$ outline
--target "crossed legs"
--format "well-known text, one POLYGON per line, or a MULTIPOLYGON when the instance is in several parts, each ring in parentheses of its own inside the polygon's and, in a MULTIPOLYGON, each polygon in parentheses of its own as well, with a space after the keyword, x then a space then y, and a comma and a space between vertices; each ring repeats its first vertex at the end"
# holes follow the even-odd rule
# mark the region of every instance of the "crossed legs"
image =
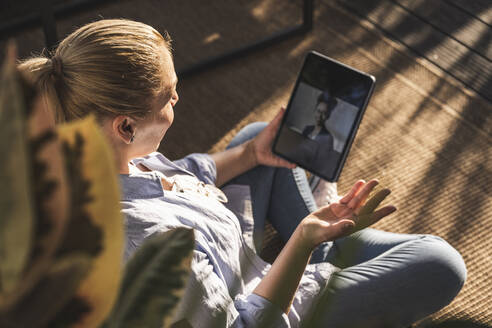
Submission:
MULTIPOLYGON (((466 268, 460 254, 444 240, 436 236, 424 235, 398 234, 370 229, 365 229, 347 237, 323 244, 313 252, 311 262, 327 261, 342 269, 332 276, 325 289, 318 306, 314 309, 310 327, 404 327, 440 309, 450 303, 459 292, 466 278, 466 268)), ((231 183, 249 185, 253 204, 254 228, 254 237, 257 250, 261 247, 264 225, 267 217, 278 232, 281 238, 286 241, 303 218, 317 208, 303 170, 299 169, 292 170, 260 166, 234 179, 231 183)), ((252 138, 264 128, 265 123, 254 123, 241 130, 228 147, 242 143, 252 138)))

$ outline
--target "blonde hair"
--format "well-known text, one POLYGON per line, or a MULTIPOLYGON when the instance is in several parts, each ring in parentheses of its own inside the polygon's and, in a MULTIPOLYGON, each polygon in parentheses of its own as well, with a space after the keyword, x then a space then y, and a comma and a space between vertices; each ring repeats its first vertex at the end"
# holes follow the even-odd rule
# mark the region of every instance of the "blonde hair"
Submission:
POLYGON ((151 26, 138 22, 122 19, 112 19, 93 22, 78 29, 63 40, 51 56, 42 55, 22 61, 19 66, 20 70, 26 73, 40 89, 49 105, 54 111, 56 122, 63 122, 82 117, 92 112, 99 118, 122 114, 142 119, 150 112, 157 96, 161 96, 170 81, 165 81, 164 63, 170 58, 165 52, 171 53, 170 39, 166 32, 165 38, 151 26))

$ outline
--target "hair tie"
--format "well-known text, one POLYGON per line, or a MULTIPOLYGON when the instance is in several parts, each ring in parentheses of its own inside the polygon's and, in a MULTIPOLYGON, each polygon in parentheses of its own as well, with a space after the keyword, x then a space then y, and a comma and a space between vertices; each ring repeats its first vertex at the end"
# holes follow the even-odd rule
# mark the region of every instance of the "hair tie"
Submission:
POLYGON ((62 62, 60 57, 55 55, 55 56, 51 58, 52 68, 53 72, 55 76, 60 76, 62 75, 63 67, 62 62))

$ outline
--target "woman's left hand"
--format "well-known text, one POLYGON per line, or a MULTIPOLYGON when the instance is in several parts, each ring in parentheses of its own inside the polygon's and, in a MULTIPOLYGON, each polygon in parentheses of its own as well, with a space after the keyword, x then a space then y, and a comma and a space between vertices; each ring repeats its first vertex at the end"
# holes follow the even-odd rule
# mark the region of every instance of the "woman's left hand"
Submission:
POLYGON ((271 122, 251 141, 252 153, 255 159, 255 163, 258 165, 264 165, 278 167, 295 168, 296 164, 291 163, 277 156, 272 153, 272 145, 276 134, 279 128, 283 116, 285 112, 285 108, 281 108, 280 110, 271 122))
POLYGON ((379 182, 375 179, 368 182, 361 180, 354 184, 350 192, 349 192, 337 202, 320 208, 310 214, 300 222, 296 230, 301 237, 300 245, 307 249, 312 250, 323 242, 337 239, 370 226, 383 218, 396 211, 396 207, 392 205, 385 206, 377 210, 378 205, 390 194, 390 189, 381 189, 372 197, 366 202, 369 195, 379 182))

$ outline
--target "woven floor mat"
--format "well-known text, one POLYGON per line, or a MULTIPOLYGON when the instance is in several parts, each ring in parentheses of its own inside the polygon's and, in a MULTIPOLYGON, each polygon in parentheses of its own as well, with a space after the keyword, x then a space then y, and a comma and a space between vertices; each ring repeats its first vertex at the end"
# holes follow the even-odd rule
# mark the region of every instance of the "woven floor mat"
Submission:
MULTIPOLYGON (((490 272, 492 268, 492 243, 490 236, 492 225, 492 170, 491 105, 471 92, 462 92, 463 87, 428 63, 405 55, 403 48, 377 34, 368 23, 363 26, 374 33, 351 27, 343 17, 336 27, 330 22, 329 26, 336 31, 351 30, 343 35, 348 42, 355 41, 359 49, 353 53, 361 53, 366 59, 353 60, 356 66, 375 74, 380 84, 368 110, 340 180, 339 191, 347 190, 351 183, 361 177, 366 178, 379 177, 383 184, 393 190, 392 200, 399 209, 397 214, 379 223, 376 227, 388 231, 411 233, 430 233, 443 237, 462 254, 468 269, 468 279, 462 291, 452 304, 419 325, 424 327, 428 321, 452 318, 470 318, 477 322, 491 325, 492 321, 492 288, 490 272)), ((342 17, 337 15, 332 10, 332 17, 342 17)))
MULTIPOLYGON (((221 150, 241 127, 253 121, 271 119, 281 105, 286 104, 303 56, 311 48, 376 76, 377 87, 339 182, 339 190, 344 191, 357 179, 378 177, 384 185, 393 189, 391 200, 400 210, 376 226, 380 229, 404 233, 429 233, 443 237, 462 254, 468 269, 468 279, 461 293, 448 307, 418 324, 422 328, 432 321, 441 321, 453 318, 469 319, 482 324, 491 324, 492 313, 490 276, 492 243, 488 237, 492 227, 491 174, 491 125, 490 105, 430 63, 415 57, 403 47, 385 37, 366 23, 330 2, 323 2, 317 10, 315 30, 304 38, 293 39, 270 49, 184 82, 182 97, 193 95, 191 101, 204 106, 194 110, 187 108, 183 125, 190 123, 190 118, 197 114, 200 121, 206 117, 214 122, 214 133, 227 132, 207 150, 212 151, 221 150)), ((210 130, 198 126, 200 137, 211 140, 210 130)), ((206 150, 203 144, 194 142, 194 150, 206 150)), ((162 149, 175 150, 169 141, 162 149)), ((182 155, 191 149, 180 149, 175 155, 182 155)))
MULTIPOLYGON (((391 41, 366 22, 339 7, 334 1, 316 1, 315 30, 304 36, 296 37, 265 50, 180 82, 178 89, 181 100, 176 108, 175 121, 159 149, 173 159, 191 153, 223 150, 238 130, 250 122, 270 120, 281 106, 286 105, 304 55, 309 50, 314 49, 375 76, 377 80, 376 90, 361 125, 339 182, 339 191, 344 193, 356 179, 378 177, 383 185, 394 190, 389 200, 399 208, 398 212, 377 225, 379 229, 404 233, 430 233, 443 237, 462 254, 468 269, 468 279, 462 291, 449 306, 419 324, 422 328, 430 321, 440 321, 452 318, 467 319, 486 325, 492 325, 492 243, 490 236, 492 225, 492 117, 490 104, 431 64, 415 56, 398 43, 391 41)), ((125 17, 140 20, 169 31, 174 40, 176 67, 183 67, 202 58, 234 47, 300 21, 301 2, 270 0, 208 2, 206 6, 200 0, 166 1, 123 2, 61 22, 58 33, 63 36, 75 26, 100 17, 125 17)), ((42 46, 39 29, 19 34, 19 48, 22 56, 42 46)))

